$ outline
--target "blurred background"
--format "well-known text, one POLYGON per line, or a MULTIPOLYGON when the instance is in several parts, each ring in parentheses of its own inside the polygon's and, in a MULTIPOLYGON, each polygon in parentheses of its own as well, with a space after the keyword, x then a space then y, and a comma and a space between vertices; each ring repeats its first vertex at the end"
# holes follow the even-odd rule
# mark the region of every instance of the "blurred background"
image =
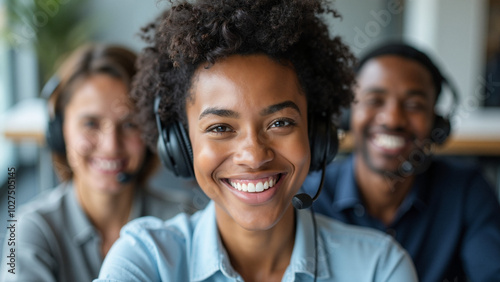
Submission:
MULTIPOLYGON (((137 34, 140 29, 153 19, 170 4, 164 0, 0 0, 0 227, 6 222, 7 204, 6 198, 8 167, 17 168, 16 206, 20 205, 44 190, 54 187, 57 181, 51 166, 50 154, 45 146, 44 132, 47 122, 46 97, 40 97, 41 89, 57 68, 64 55, 86 41, 122 44, 138 52, 145 46, 137 34)), ((500 190, 500 0, 335 0, 334 5, 342 15, 342 19, 330 19, 332 35, 340 35, 358 56, 372 47, 387 40, 405 39, 430 54, 459 91, 460 102, 452 119, 453 129, 452 139, 438 153, 479 163, 490 181, 500 190)), ((197 197, 199 192, 193 182, 177 178, 162 168, 151 182, 152 187, 173 197, 197 197)), ((445 93, 439 107, 445 115, 453 107, 451 95, 445 93)), ((345 141, 341 146, 344 153, 349 151, 349 142, 345 141)), ((200 196, 200 206, 204 202, 200 196)))

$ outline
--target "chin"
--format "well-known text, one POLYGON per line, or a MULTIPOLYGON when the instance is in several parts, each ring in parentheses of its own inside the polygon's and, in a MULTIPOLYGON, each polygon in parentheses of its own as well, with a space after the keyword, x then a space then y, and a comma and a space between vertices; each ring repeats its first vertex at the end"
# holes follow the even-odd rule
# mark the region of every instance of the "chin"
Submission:
POLYGON ((263 231, 268 230, 275 226, 280 220, 284 213, 284 210, 281 214, 274 210, 270 210, 266 209, 261 206, 257 206, 245 211, 240 210, 236 210, 232 213, 227 214, 240 226, 245 230, 254 231, 263 231))
POLYGON ((102 181, 98 183, 95 184, 93 189, 97 191, 102 193, 113 194, 117 194, 123 191, 124 190, 124 186, 115 180, 111 181, 102 181))

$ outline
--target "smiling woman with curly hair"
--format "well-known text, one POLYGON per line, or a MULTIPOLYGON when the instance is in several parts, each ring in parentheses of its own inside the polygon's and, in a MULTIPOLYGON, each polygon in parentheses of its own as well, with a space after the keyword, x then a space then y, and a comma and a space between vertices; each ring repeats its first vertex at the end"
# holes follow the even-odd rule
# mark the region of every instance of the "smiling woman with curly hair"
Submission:
POLYGON ((122 229, 121 237, 111 250, 96 281, 410 281, 416 281, 413 265, 407 254, 387 235, 366 229, 352 227, 303 209, 314 199, 304 194, 295 196, 309 171, 322 168, 335 157, 337 143, 332 118, 351 102, 354 79, 351 70, 354 58, 339 38, 330 38, 328 28, 322 19, 328 15, 339 16, 328 4, 321 1, 262 0, 245 1, 201 0, 178 3, 143 30, 143 38, 151 45, 142 52, 133 91, 145 136, 152 147, 156 146, 163 163, 177 175, 195 177, 202 190, 212 200, 205 209, 192 216, 182 214, 169 221, 147 218, 133 222, 122 229))

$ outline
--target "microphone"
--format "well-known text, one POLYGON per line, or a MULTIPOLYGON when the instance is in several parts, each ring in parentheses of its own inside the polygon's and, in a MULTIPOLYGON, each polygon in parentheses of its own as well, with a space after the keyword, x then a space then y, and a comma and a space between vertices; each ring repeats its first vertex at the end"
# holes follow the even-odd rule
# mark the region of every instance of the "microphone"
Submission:
POLYGON ((317 199, 323 187, 325 175, 326 165, 326 160, 324 160, 322 164, 322 172, 320 184, 318 189, 316 193, 312 199, 308 194, 304 193, 298 194, 293 197, 292 201, 292 205, 297 209, 306 209, 312 206, 313 202, 317 199))
POLYGON ((124 184, 125 184, 131 181, 139 175, 144 172, 148 162, 150 161, 152 157, 152 153, 148 150, 147 149, 145 158, 143 161, 141 165, 136 171, 132 173, 128 173, 123 171, 118 172, 116 175, 116 179, 119 183, 124 184))
POLYGON ((130 182, 135 176, 135 174, 133 174, 125 172, 120 172, 116 174, 116 179, 119 183, 124 184, 130 182))

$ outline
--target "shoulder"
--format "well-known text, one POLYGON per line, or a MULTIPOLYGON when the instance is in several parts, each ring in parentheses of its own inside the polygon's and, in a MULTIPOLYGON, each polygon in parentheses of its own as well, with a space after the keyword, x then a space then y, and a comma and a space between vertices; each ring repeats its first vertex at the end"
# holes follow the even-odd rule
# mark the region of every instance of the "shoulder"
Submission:
POLYGON ((393 247, 403 250, 395 241, 392 237, 375 229, 364 227, 347 224, 320 214, 317 214, 316 216, 322 237, 324 237, 326 241, 331 243, 334 245, 341 245, 345 248, 353 247, 353 249, 357 249, 363 245, 363 248, 378 249, 382 246, 393 247))
POLYGON ((198 223, 200 212, 191 215, 184 213, 179 213, 175 216, 167 220, 165 220, 152 216, 147 216, 135 219, 126 224, 122 229, 120 236, 124 238, 134 238, 137 240, 146 242, 149 244, 160 246, 165 244, 165 247, 169 248, 173 246, 172 242, 175 241, 183 245, 188 241, 190 241, 195 227, 198 223), (158 238, 162 238, 159 241, 158 238))
MULTIPOLYGON (((465 196, 485 194, 486 195, 491 196, 494 190, 491 183, 487 182, 483 175, 479 166, 470 163, 444 158, 436 158, 433 162, 429 170, 424 176, 433 179, 431 186, 441 188, 438 190, 447 195, 447 197, 451 197, 450 193, 452 193, 458 197, 465 196)), ((436 193, 439 191, 433 191, 436 193)))
POLYGON ((369 279, 375 281, 417 281, 415 269, 412 261, 407 253, 391 236, 374 229, 346 224, 331 218, 328 218, 321 215, 317 215, 320 237, 319 248, 323 249, 326 260, 330 262, 330 269, 343 269, 341 275, 347 279, 350 277, 355 277, 359 280, 369 279))
POLYGON ((56 226, 58 222, 62 223, 64 214, 63 212, 64 208, 68 203, 68 197, 70 197, 72 188, 65 185, 61 185, 51 190, 46 192, 38 196, 33 200, 22 205, 19 210, 19 224, 20 228, 25 228, 34 227, 34 225, 42 226, 44 224, 56 226))
POLYGON ((157 281, 162 280, 173 281, 180 277, 184 277, 188 262, 189 248, 192 244, 193 232, 198 220, 198 214, 190 215, 182 213, 166 221, 151 216, 143 217, 133 220, 124 226, 121 230, 119 239, 115 242, 106 257, 100 272, 99 277, 104 279, 112 277, 118 281, 124 280, 127 281, 157 281))
MULTIPOLYGON (((474 164, 460 161, 456 161, 451 159, 445 158, 435 158, 430 169, 432 173, 433 173, 441 178, 453 177, 462 180, 468 180, 473 179, 479 177, 483 177, 479 167, 474 164)), ((447 180, 453 180, 452 178, 447 180)))
POLYGON ((36 212, 44 214, 53 212, 59 209, 64 204, 65 198, 68 195, 71 188, 64 184, 62 184, 48 191, 42 193, 36 197, 32 200, 24 204, 20 208, 20 213, 26 214, 24 213, 36 212))

